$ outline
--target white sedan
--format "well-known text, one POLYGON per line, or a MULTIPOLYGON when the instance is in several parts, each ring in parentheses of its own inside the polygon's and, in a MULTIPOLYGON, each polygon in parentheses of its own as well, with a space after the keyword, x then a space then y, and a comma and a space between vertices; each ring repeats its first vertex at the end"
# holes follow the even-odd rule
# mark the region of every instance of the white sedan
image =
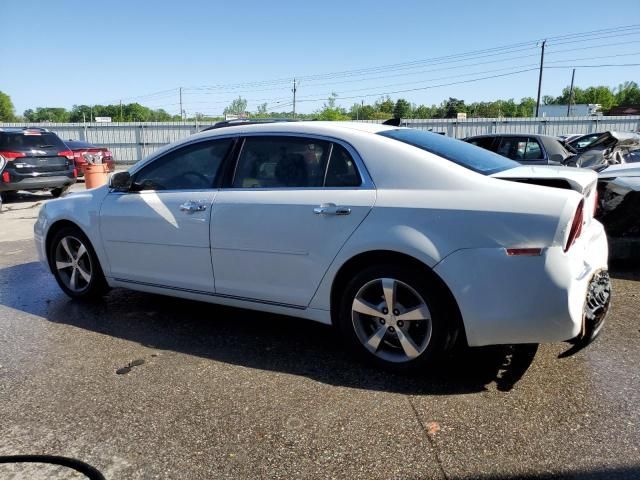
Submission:
POLYGON ((583 347, 598 334, 609 305, 610 285, 607 270, 607 241, 602 225, 592 218, 596 202, 596 174, 578 169, 524 166, 473 145, 428 132, 373 124, 303 122, 231 126, 201 133, 163 148, 125 172, 114 174, 109 185, 52 201, 43 206, 34 229, 38 253, 65 293, 74 298, 97 297, 113 286, 289 315, 335 325, 355 351, 382 365, 400 369, 427 364, 458 340, 471 346, 568 341, 583 347))

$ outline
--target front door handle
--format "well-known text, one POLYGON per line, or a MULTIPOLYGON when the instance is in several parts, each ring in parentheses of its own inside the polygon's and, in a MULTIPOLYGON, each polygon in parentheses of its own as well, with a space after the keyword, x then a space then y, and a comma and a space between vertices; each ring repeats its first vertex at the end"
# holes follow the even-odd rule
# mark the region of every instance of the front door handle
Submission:
POLYGON ((191 213, 203 211, 207 210, 207 206, 204 202, 196 201, 188 201, 180 205, 179 209, 184 212, 191 213))
POLYGON ((342 206, 338 206, 333 203, 325 203, 313 209, 314 213, 320 215, 333 215, 342 216, 351 214, 351 209, 347 207, 342 206))

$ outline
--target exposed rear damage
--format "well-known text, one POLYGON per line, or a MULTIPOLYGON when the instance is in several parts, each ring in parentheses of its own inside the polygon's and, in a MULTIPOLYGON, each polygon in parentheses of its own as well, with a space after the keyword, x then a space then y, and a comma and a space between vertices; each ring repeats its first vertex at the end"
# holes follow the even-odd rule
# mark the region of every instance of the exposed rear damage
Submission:
MULTIPOLYGON (((611 300, 611 285, 607 267, 607 259, 602 257, 602 246, 607 244, 606 236, 602 225, 594 219, 599 206, 598 197, 598 178, 595 173, 587 170, 562 167, 536 167, 522 166, 492 175, 501 179, 547 187, 573 190, 583 195, 583 200, 579 205, 572 224, 567 234, 567 239, 563 254, 548 248, 546 255, 556 256, 554 263, 546 262, 547 266, 565 263, 565 271, 576 282, 568 293, 569 311, 575 330, 571 336, 563 339, 572 345, 561 357, 572 355, 592 342, 601 331, 611 300)), ((557 298, 546 298, 545 302, 563 302, 563 295, 559 294, 557 298)), ((562 322, 557 318, 554 323, 549 326, 550 330, 556 329, 562 322)), ((552 278, 565 277, 555 272, 550 272, 552 278)))
POLYGON ((611 166, 599 172, 599 210, 597 218, 604 224, 609 235, 613 237, 626 238, 634 238, 640 240, 640 164, 625 164, 627 165, 611 166))

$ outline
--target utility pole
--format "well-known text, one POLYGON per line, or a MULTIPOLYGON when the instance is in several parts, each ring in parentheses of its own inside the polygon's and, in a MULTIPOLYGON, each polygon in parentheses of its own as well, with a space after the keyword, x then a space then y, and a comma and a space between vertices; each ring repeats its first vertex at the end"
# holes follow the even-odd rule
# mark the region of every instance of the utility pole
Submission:
POLYGON ((181 119, 184 120, 183 112, 182 93, 182 87, 179 87, 179 97, 180 111, 181 119))
POLYGON ((93 106, 91 106, 90 109, 90 122, 93 122, 93 106))
POLYGON ((568 102, 567 113, 567 117, 571 116, 570 115, 570 112, 573 94, 574 87, 575 69, 575 67, 572 72, 572 75, 570 89, 568 102))
POLYGON ((292 88, 293 96, 293 117, 295 120, 296 116, 296 92, 297 90, 296 81, 294 77, 293 82, 293 90, 292 88))
POLYGON ((123 109, 122 100, 120 100, 120 116, 119 120, 122 121, 123 117, 123 109))
POLYGON ((540 102, 541 92, 542 77, 543 73, 544 55, 545 47, 546 43, 546 39, 542 42, 541 51, 541 55, 540 66, 538 86, 537 99, 535 116, 538 117, 539 113, 540 102))

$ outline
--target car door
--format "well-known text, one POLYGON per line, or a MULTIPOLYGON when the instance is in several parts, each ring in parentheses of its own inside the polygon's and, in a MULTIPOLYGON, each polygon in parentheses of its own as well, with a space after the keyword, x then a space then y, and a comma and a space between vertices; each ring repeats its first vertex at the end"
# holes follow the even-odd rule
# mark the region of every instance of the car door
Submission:
POLYGON ((110 192, 103 202, 100 215, 100 229, 110 268, 110 275, 117 280, 211 293, 215 290, 209 243, 211 206, 217 191, 216 185, 223 160, 231 148, 232 139, 209 140, 187 145, 167 153, 154 160, 133 175, 130 192, 110 192))
POLYGON ((308 305, 323 276, 339 250, 369 212, 375 201, 375 190, 354 150, 346 144, 321 138, 267 135, 246 137, 240 150, 234 174, 227 187, 220 190, 214 202, 211 234, 212 252, 217 294, 300 307, 308 305))

